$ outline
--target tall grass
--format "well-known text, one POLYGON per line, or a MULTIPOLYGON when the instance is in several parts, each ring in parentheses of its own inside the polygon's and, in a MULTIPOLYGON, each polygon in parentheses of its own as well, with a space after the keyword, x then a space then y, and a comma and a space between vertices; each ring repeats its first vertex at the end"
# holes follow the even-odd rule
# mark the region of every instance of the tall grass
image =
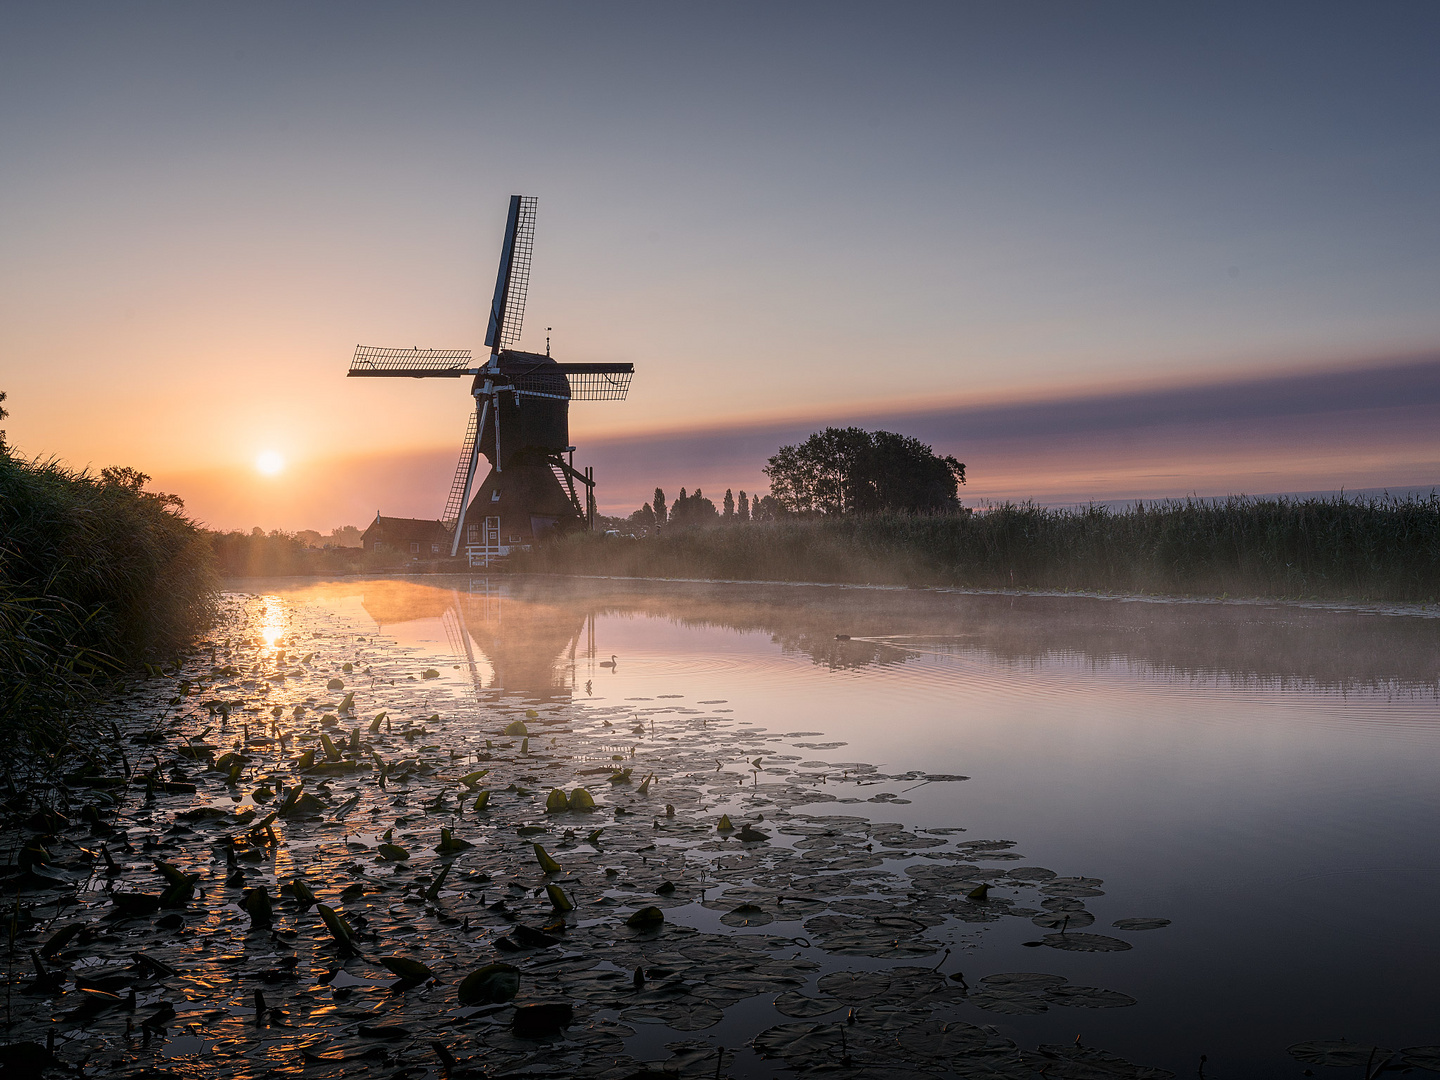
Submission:
POLYGON ((593 573, 643 577, 689 577, 1206 595, 1339 598, 1432 602, 1440 599, 1440 496, 1422 498, 1192 499, 1152 503, 1117 512, 1097 506, 1074 510, 1007 503, 960 515, 832 517, 703 529, 673 529, 642 541, 587 535, 568 537, 512 559, 513 569, 536 572, 593 573))
POLYGON ((26 461, 0 449, 0 738, 9 744, 17 737, 51 750, 67 739, 81 707, 92 699, 99 688, 145 659, 167 659, 206 628, 214 615, 216 581, 210 547, 194 524, 153 495, 68 469, 53 461, 26 461))

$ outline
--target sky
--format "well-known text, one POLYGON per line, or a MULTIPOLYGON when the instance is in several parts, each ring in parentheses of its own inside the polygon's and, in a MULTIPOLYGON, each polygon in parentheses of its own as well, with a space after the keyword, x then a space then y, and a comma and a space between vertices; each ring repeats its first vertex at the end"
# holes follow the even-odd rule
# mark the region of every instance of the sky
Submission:
POLYGON ((860 423, 914 434, 968 463, 966 498, 1052 501, 1430 485, 1440 482, 1440 69, 1440 9, 1433 4, 1221 3, 673 4, 57 3, 0 6, 0 375, 13 447, 80 467, 135 466, 214 528, 332 528, 385 514, 439 515, 471 402, 457 380, 345 380, 355 344, 481 349, 508 195, 539 197, 535 252, 522 346, 572 361, 632 361, 638 369, 628 401, 575 404, 570 417, 577 464, 595 466, 602 511, 629 512, 655 487, 763 490, 765 458, 827 423, 860 423), (255 468, 265 452, 285 462, 272 476, 255 468))

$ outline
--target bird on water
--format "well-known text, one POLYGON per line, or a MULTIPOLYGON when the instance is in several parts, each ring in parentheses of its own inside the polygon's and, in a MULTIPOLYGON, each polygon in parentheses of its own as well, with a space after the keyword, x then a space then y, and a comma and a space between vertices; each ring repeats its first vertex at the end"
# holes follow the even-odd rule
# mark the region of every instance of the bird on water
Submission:
POLYGON ((617 667, 617 658, 613 653, 610 660, 600 662, 599 666, 613 669, 617 667))

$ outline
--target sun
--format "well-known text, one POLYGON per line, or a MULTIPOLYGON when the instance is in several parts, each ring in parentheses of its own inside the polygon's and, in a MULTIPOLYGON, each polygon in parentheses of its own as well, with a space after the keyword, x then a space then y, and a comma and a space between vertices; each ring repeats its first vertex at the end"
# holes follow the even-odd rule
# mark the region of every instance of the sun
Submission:
POLYGON ((282 455, 274 450, 262 452, 256 459, 255 466, 260 473, 272 476, 281 472, 285 467, 286 462, 282 455))

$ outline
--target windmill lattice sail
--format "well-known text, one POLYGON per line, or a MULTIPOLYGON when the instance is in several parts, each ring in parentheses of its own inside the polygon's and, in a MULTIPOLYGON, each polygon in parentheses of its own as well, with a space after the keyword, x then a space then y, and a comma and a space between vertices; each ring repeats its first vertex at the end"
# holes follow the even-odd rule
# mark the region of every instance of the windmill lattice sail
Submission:
POLYGON ((511 199, 497 282, 485 343, 496 353, 510 348, 518 342, 521 334, 533 248, 537 198, 515 195, 511 199))
POLYGON ((464 509, 464 497, 477 435, 478 415, 472 411, 469 416, 468 424, 452 484, 441 519, 449 530, 455 529, 464 509))
POLYGON ((351 377, 459 377, 476 372, 470 350, 404 349, 357 346, 348 374, 351 377))

